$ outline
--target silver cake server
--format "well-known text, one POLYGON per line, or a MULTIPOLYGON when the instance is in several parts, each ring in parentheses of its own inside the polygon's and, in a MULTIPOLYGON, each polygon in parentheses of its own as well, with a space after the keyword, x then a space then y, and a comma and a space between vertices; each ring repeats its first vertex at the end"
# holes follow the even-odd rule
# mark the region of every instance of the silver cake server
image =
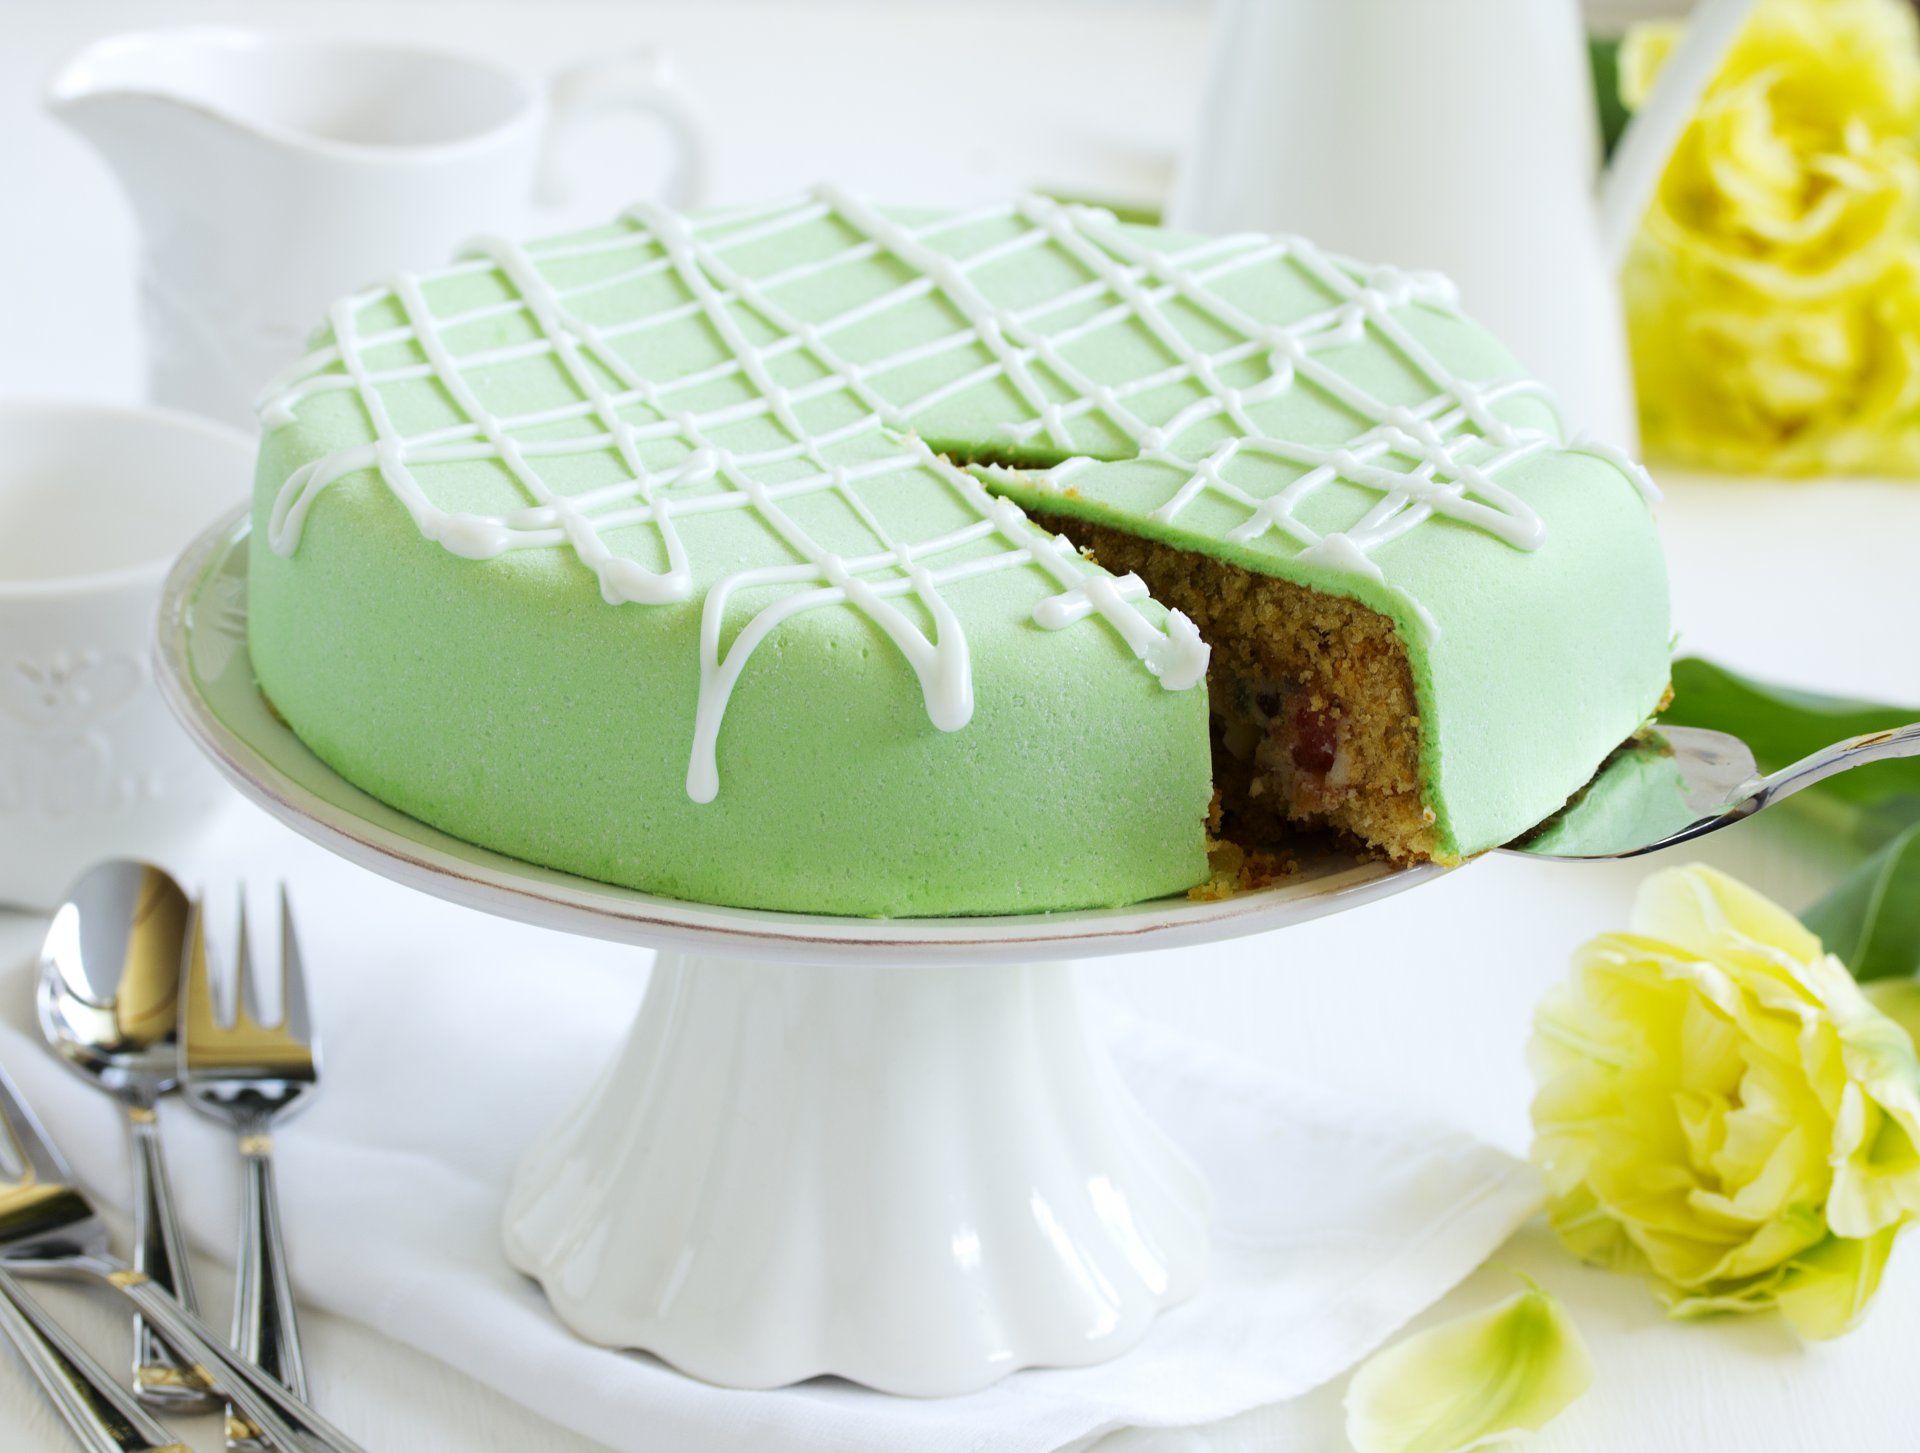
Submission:
POLYGON ((1748 745, 1730 734, 1699 728, 1653 728, 1615 752, 1565 808, 1500 850, 1546 859, 1574 861, 1632 857, 1688 842, 1745 819, 1807 787, 1845 771, 1877 761, 1920 755, 1920 722, 1842 740, 1772 774, 1761 774, 1748 745))

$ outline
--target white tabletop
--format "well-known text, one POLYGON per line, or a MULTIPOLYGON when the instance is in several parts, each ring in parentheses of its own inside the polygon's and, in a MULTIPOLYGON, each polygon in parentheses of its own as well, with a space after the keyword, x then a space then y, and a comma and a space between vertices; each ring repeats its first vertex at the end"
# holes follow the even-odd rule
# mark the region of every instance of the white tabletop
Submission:
MULTIPOLYGON (((969 200, 1039 183, 1125 198, 1158 190, 1199 85, 1206 16, 1196 8, 1076 4, 832 5, 492 3, 174 0, 165 16, 459 42, 547 72, 583 54, 643 43, 666 44, 716 139, 712 201, 738 201, 787 191, 823 175, 902 200, 969 200)), ((1439 1112, 1513 1151, 1525 1151, 1530 1087, 1521 1054, 1533 1006, 1585 935, 1620 924, 1643 865, 1571 868, 1495 859, 1352 915, 1222 947, 1109 961, 1087 971, 1101 988, 1197 1036, 1340 1086, 1439 1112)), ((1579 1268, 1534 1227, 1501 1256, 1563 1296, 1595 1351, 1596 1390, 1535 1445, 1544 1450, 1890 1450, 1909 1446, 1911 1349, 1920 1344, 1920 1262, 1905 1248, 1864 1328, 1839 1343, 1802 1348, 1774 1321, 1668 1324, 1642 1284, 1579 1268)), ((1668 477, 1660 514, 1671 559, 1682 646, 1758 673, 1867 696, 1920 701, 1920 670, 1905 590, 1920 529, 1920 484, 1723 481, 1668 477)), ((8 279, 0 341, 0 394, 136 396, 132 222, 101 163, 38 112, 38 83, 81 40, 155 19, 156 6, 94 0, 11 0, 0 23, 0 276, 8 279)), ((369 1446, 424 1453, 593 1448, 374 1330, 316 1314, 306 1324, 316 1400, 369 1446)), ((1839 850, 1793 841, 1765 819, 1703 844, 1701 855, 1800 908, 1834 876, 1839 850)), ((570 211, 585 217, 645 189, 652 138, 613 122, 593 145, 599 172, 570 211)), ((73 1445, 9 1356, 0 1353, 0 1448, 51 1453, 73 1445)), ((126 1359, 126 1327, 116 1311, 60 1289, 47 1298, 114 1367, 126 1359)), ((0 964, 21 960, 39 939, 37 922, 0 913, 0 964)), ((1256 1414, 1186 1447, 1271 1449, 1256 1414)), ((1439 1310, 1482 1304, 1505 1291, 1504 1273, 1485 1269, 1439 1310)), ((1337 1448, 1338 1387, 1314 1397, 1327 1434, 1311 1446, 1337 1448)), ((202 1298, 223 1306, 227 1277, 204 1267, 202 1298)), ((195 1447, 218 1447, 210 1422, 195 1431, 195 1447)))

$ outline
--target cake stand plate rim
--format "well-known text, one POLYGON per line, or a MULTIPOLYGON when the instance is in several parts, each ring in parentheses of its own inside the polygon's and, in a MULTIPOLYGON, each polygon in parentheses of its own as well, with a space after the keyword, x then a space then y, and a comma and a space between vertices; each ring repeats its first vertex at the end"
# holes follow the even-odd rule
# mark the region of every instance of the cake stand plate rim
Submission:
MULTIPOLYGON (((500 916, 588 936, 649 947, 818 964, 849 962, 1016 962, 1095 957, 1216 942, 1292 925, 1408 890, 1449 871, 1432 864, 1396 869, 1377 863, 1356 863, 1215 902, 1162 899, 1122 907, 994 917, 871 919, 728 907, 669 898, 545 869, 460 841, 375 801, 317 761, 288 729, 262 713, 257 739, 221 716, 191 663, 196 601, 203 585, 246 543, 250 512, 243 506, 219 519, 179 556, 166 581, 155 626, 155 674, 163 695, 189 735, 241 794, 306 837, 360 866, 439 897, 500 916), (295 779, 283 762, 289 751, 343 801, 327 799, 295 779)), ((224 626, 235 635, 233 660, 246 660, 244 604, 224 626)))

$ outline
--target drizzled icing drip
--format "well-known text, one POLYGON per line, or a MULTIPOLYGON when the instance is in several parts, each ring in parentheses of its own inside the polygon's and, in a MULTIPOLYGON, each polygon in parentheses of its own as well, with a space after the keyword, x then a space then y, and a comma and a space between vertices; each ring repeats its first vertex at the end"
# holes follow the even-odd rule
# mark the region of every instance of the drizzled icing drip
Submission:
POLYGON ((1648 471, 1617 445, 1585 434, 1581 434, 1574 437, 1565 447, 1568 452, 1586 454, 1608 463, 1628 478, 1648 504, 1657 502, 1663 497, 1648 471))
MULTIPOLYGON (((261 408, 268 428, 291 422, 304 399, 349 390, 363 405, 374 439, 303 464, 278 490, 268 524, 270 548, 290 554, 320 493, 347 474, 375 471, 424 535, 463 558, 484 559, 515 549, 566 547, 593 573, 608 604, 665 604, 692 599, 696 574, 680 526, 711 511, 749 511, 787 548, 795 562, 733 571, 710 584, 701 607, 699 688, 686 789, 700 803, 718 794, 717 745, 729 698, 757 646, 793 615, 835 605, 872 620, 917 675, 930 723, 951 732, 972 719, 973 691, 968 639, 942 588, 986 573, 1038 568, 1056 587, 1032 612, 1048 631, 1100 616, 1166 689, 1186 690, 1203 681, 1209 650, 1177 611, 1161 626, 1141 612, 1145 584, 1089 570, 1073 549, 914 437, 913 422, 956 394, 1001 380, 1028 414, 1005 425, 1010 442, 1072 452, 1075 421, 1096 413, 1177 482, 1154 516, 1169 521, 1208 492, 1247 510, 1234 541, 1277 532, 1300 544, 1299 558, 1382 582, 1372 551, 1437 514, 1525 549, 1537 548, 1545 531, 1536 513, 1494 478, 1505 466, 1557 443, 1551 434, 1510 424, 1493 407, 1537 384, 1471 383, 1450 376, 1392 313, 1412 301, 1452 308, 1445 279, 1383 268, 1358 276, 1297 239, 1235 236, 1157 252, 1098 211, 1036 198, 910 227, 831 187, 799 201, 688 220, 652 207, 634 208, 629 233, 538 250, 486 238, 450 274, 495 272, 513 297, 440 318, 413 276, 342 301, 330 313, 333 339, 274 384, 261 408), (824 271, 885 253, 912 269, 911 279, 822 321, 798 317, 779 301, 780 291, 824 271), (1284 327, 1251 319, 1214 285, 1237 271, 1279 261, 1296 267, 1336 301, 1284 327), (896 539, 862 493, 879 480, 906 472, 936 477, 971 522, 928 538, 896 539), (1252 411, 1304 381, 1369 423, 1340 447, 1326 450, 1268 436, 1252 411), (448 511, 435 504, 417 476, 423 466, 479 460, 502 467, 527 503, 496 515, 448 511), (1364 339, 1371 330, 1434 392, 1411 408, 1378 399, 1314 355, 1364 339), (957 316, 952 331, 881 358, 853 359, 835 344, 852 329, 934 294, 957 316), (1052 248, 1090 279, 1018 310, 996 302, 980 279, 984 268, 1034 248, 1052 248), (650 381, 630 360, 642 334, 687 319, 703 322, 726 350, 722 363, 666 382, 650 381), (535 357, 551 359, 578 397, 565 405, 508 416, 494 411, 476 373, 535 357), (1073 344, 1099 330, 1138 323, 1169 361, 1125 381, 1095 379, 1074 362, 1073 344), (728 259, 741 247, 831 219, 859 238, 831 255, 754 278, 728 259), (576 300, 611 286, 653 276, 671 278, 687 301, 635 319, 600 325, 576 300), (823 493, 842 501, 872 537, 874 549, 847 556, 824 548, 797 520, 789 503, 823 493), (463 421, 408 435, 396 427, 381 386, 434 380, 463 421), (1299 505, 1334 479, 1379 493, 1379 503, 1348 529, 1318 534, 1299 518, 1299 505), (552 488, 541 462, 586 453, 613 455, 625 479, 568 495, 552 488), (511 315, 532 325, 531 340, 465 351, 448 344, 449 328, 511 315), (1247 493, 1222 472, 1237 459, 1263 456, 1304 471, 1266 499, 1247 493), (551 263, 625 251, 639 259, 615 275, 562 290, 546 274, 551 263), (607 530, 642 526, 656 534, 665 567, 653 569, 610 548, 607 530), (976 224, 1018 222, 1011 236, 961 257, 940 249, 939 238, 976 224), (897 382, 911 367, 961 354, 954 376, 908 399, 897 382), (1236 341, 1204 351, 1176 324, 1168 304, 1176 301, 1236 341), (1141 413, 1143 395, 1184 383, 1202 395, 1164 420, 1141 413), (721 381, 745 385, 747 399, 694 411, 677 398, 721 381), (722 646, 729 603, 768 588, 779 593, 722 646), (833 395, 857 405, 846 423, 810 429, 801 411, 833 395), (786 442, 734 449, 725 431, 759 419, 786 442), (1207 422, 1230 433, 1196 457, 1177 448, 1182 434, 1207 422), (397 312, 400 325, 362 334, 358 316, 375 303, 397 312), (815 367, 807 383, 782 383, 779 363, 796 354, 815 367), (375 368, 370 353, 410 343, 417 360, 375 368), (1266 366, 1255 383, 1228 383, 1249 362, 1266 366), (676 462, 649 463, 646 451, 666 444, 676 462), (912 600, 931 631, 900 607, 912 600), (834 452, 858 441, 857 460, 834 452)), ((1619 452, 1585 442, 1570 446, 1609 461, 1647 492, 1646 474, 1619 452)), ((1094 461, 1077 456, 1037 478, 1056 491, 1094 461)))

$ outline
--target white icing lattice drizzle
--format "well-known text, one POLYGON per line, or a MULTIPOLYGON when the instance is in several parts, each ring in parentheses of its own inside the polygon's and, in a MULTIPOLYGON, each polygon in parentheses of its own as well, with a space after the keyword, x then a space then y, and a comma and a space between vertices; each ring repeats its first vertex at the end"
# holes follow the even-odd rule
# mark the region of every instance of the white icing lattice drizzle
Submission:
POLYGON ((267 537, 276 552, 293 552, 315 499, 342 477, 372 470, 430 540, 474 560, 532 547, 571 549, 614 606, 689 602, 703 577, 682 536, 689 520, 718 511, 748 511, 792 560, 715 574, 701 602, 700 675, 686 790, 703 803, 719 792, 717 745, 729 698, 758 645, 798 613, 835 606, 859 611, 884 633, 918 677, 930 722, 943 731, 964 728, 974 709, 969 643, 945 588, 984 574, 1038 569, 1052 584, 1032 617, 1049 630, 1099 616, 1169 690, 1203 681, 1208 647, 1177 611, 1161 625, 1140 610, 1144 584, 1093 570, 970 472, 934 454, 912 431, 932 410, 971 391, 999 385, 1025 413, 1003 425, 1011 449, 1042 447, 1068 461, 1030 479, 1063 493, 1094 460, 1075 452, 1075 423, 1095 415, 1177 483, 1154 516, 1168 522, 1209 492, 1246 510, 1234 541, 1276 532, 1298 543, 1300 558, 1381 580, 1372 552, 1437 514, 1529 550, 1545 533, 1537 514, 1496 479, 1505 467, 1550 447, 1570 447, 1609 460, 1646 492, 1652 483, 1621 454, 1509 423, 1494 406, 1538 385, 1453 378, 1394 314, 1410 302, 1452 307, 1445 280, 1383 268, 1359 275, 1296 239, 1231 236, 1159 251, 1100 211, 1037 199, 911 225, 825 186, 796 202, 693 219, 636 207, 630 231, 537 250, 489 239, 448 275, 495 273, 508 298, 438 317, 413 276, 342 301, 331 311, 332 340, 277 382, 261 408, 268 428, 291 422, 306 399, 341 390, 357 396, 374 438, 303 464, 277 492, 267 537), (1364 421, 1360 432, 1331 449, 1270 437, 1256 411, 1305 383, 1364 421), (1332 301, 1284 326, 1249 317, 1218 285, 1238 272, 1277 265, 1295 268, 1332 301), (904 473, 937 480, 968 523, 919 537, 887 529, 867 492, 904 473), (1413 405, 1382 401, 1315 355, 1373 333, 1433 392, 1413 405), (443 509, 420 479, 426 469, 479 461, 503 469, 524 502, 493 514, 443 509), (821 274, 887 255, 908 279, 824 319, 807 319, 790 300, 821 274), (652 379, 633 360, 655 330, 700 322, 724 350, 720 363, 672 379, 652 379), (986 273, 1035 249, 1048 249, 1086 280, 1016 308, 996 299, 986 273), (896 312, 935 299, 954 316, 951 328, 884 356, 859 358, 845 340, 896 312), (1093 378, 1076 359, 1076 345, 1115 327, 1143 333, 1164 361, 1119 381, 1093 378), (562 374, 575 397, 551 408, 505 415, 493 405, 500 370, 542 359, 562 374), (757 277, 732 258, 793 231, 830 228, 841 243, 826 255, 757 277), (809 534, 795 508, 815 495, 842 502, 871 538, 871 549, 836 554, 809 534), (1320 533, 1301 520, 1300 506, 1335 479, 1379 494, 1378 503, 1347 529, 1320 533), (685 301, 617 322, 594 321, 594 294, 641 281, 675 284, 685 301), (460 420, 409 433, 398 427, 386 390, 434 382, 460 420), (617 459, 618 481, 562 492, 547 475, 554 461, 588 455, 617 459), (1237 460, 1263 457, 1298 471, 1276 494, 1258 498, 1222 472, 1237 460), (449 332, 499 319, 519 324, 520 341, 460 350, 449 332), (659 562, 651 567, 609 544, 608 532, 639 527, 657 536, 659 562), (775 593, 722 647, 728 611, 746 593, 775 593), (562 288, 552 274, 567 263, 624 263, 633 263, 562 288), (1151 397, 1179 385, 1200 396, 1165 418, 1151 416, 1151 397), (999 240, 961 255, 942 246, 973 228, 999 229, 999 240), (376 306, 399 316, 397 325, 361 331, 360 317, 376 306), (1175 306, 1206 320, 1207 348, 1175 319, 1175 306), (932 365, 945 376, 910 397, 902 381, 932 365), (827 428, 807 424, 809 407, 847 402, 827 428), (727 402, 697 407, 685 401, 716 385, 732 386, 727 402), (1182 453, 1181 436, 1205 424, 1214 443, 1182 453))

